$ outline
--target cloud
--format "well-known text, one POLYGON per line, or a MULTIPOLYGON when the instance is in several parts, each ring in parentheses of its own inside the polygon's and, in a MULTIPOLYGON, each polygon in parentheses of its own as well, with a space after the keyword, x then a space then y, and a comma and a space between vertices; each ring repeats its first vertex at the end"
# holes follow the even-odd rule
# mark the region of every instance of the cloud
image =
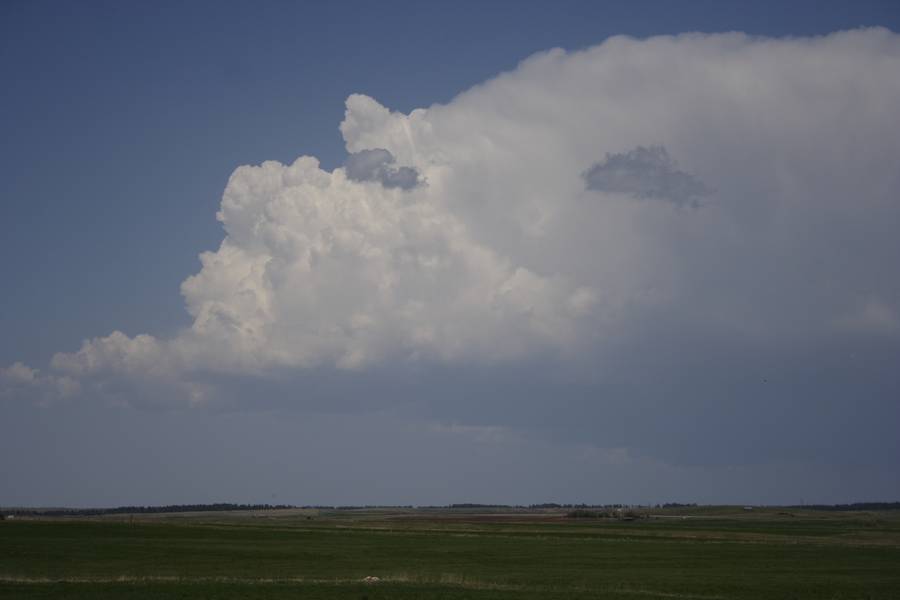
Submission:
POLYGON ((876 297, 870 297, 858 302, 851 312, 835 320, 838 329, 854 333, 874 335, 895 335, 900 334, 900 317, 890 305, 876 297))
POLYGON ((834 334, 834 325, 862 289, 883 300, 879 315, 897 315, 900 286, 894 272, 900 244, 890 224, 900 221, 900 187, 893 158, 900 154, 900 125, 894 115, 900 98, 900 35, 870 28, 821 37, 774 40, 737 34, 664 36, 641 40, 617 37, 582 52, 547 51, 443 104, 398 114, 365 95, 350 95, 341 129, 349 156, 345 166, 327 172, 314 157, 237 168, 227 183, 217 217, 225 232, 219 248, 200 255, 201 268, 180 286, 193 324, 172 337, 110 335, 85 341, 79 350, 55 355, 50 376, 72 378, 87 392, 127 398, 163 396, 200 405, 226 394, 215 377, 266 377, 330 370, 368 372, 411 365, 468 366, 523 364, 540 358, 547 370, 581 364, 587 380, 638 374, 698 340, 729 340, 726 355, 752 343, 774 348, 834 334), (693 212, 658 210, 661 202, 694 207, 714 189, 717 202, 693 212), (647 348, 638 361, 624 366, 618 361, 638 346, 647 348), (621 194, 653 201, 615 201, 621 194))
POLYGON ((710 190, 697 178, 677 169, 675 162, 663 146, 638 147, 626 153, 608 154, 604 160, 595 164, 584 173, 587 189, 591 190, 627 194, 642 199, 652 199, 668 201, 680 207, 698 208, 701 198, 710 194, 710 190))
POLYGON ((409 190, 420 184, 419 174, 414 167, 394 167, 395 159, 389 151, 381 148, 376 149, 364 150, 349 154, 345 166, 348 179, 356 181, 378 181, 385 187, 409 190))
POLYGON ((570 315, 562 308, 579 290, 549 274, 541 275, 473 239, 465 223, 432 200, 430 186, 399 194, 385 186, 372 187, 346 177, 343 170, 322 171, 315 160, 304 156, 288 167, 270 161, 259 167, 241 167, 230 178, 219 214, 228 236, 218 251, 201 255, 203 269, 181 285, 189 311, 195 319, 190 333, 180 338, 186 352, 214 367, 260 369, 270 366, 314 367, 321 364, 353 369, 384 361, 432 357, 437 360, 511 358, 536 345, 564 345, 571 334, 570 315))
POLYGON ((38 369, 34 369, 21 362, 16 362, 6 368, 0 368, 0 398, 19 399, 26 399, 41 405, 47 405, 74 396, 80 392, 81 386, 78 380, 68 376, 59 376, 51 374, 43 375, 38 369))

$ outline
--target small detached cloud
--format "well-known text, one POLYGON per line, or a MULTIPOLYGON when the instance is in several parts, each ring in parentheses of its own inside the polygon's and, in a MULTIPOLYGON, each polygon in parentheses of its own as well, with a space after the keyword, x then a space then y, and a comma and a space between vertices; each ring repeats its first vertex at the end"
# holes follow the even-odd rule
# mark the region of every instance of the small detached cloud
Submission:
POLYGON ((349 155, 345 164, 347 178, 354 181, 371 181, 380 182, 385 188, 397 188, 408 190, 420 184, 420 173, 413 167, 403 166, 395 167, 395 157, 388 150, 381 148, 363 150, 349 155))
POLYGON ((710 194, 709 188, 696 177, 677 168, 677 163, 670 157, 664 146, 637 147, 625 153, 607 154, 604 160, 595 164, 583 174, 588 190, 627 194, 642 199, 649 199, 667 201, 679 207, 696 208, 700 206, 701 199, 710 194))
POLYGON ((836 321, 837 326, 839 330, 860 334, 895 336, 900 334, 900 317, 891 306, 879 298, 874 296, 857 303, 853 310, 836 321))

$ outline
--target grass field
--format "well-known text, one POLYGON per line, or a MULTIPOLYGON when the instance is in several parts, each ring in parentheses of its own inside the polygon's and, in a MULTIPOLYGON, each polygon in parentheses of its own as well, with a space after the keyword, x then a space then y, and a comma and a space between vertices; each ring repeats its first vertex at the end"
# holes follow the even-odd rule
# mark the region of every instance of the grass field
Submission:
POLYGON ((685 598, 708 599, 900 599, 900 516, 895 513, 829 513, 763 510, 746 513, 734 508, 650 511, 658 516, 626 522, 610 519, 567 519, 560 513, 477 513, 470 511, 336 511, 328 513, 277 511, 249 514, 207 514, 81 519, 22 519, 0 522, 0 598, 245 598, 458 599, 685 598), (378 584, 362 583, 365 576, 379 576, 378 584))

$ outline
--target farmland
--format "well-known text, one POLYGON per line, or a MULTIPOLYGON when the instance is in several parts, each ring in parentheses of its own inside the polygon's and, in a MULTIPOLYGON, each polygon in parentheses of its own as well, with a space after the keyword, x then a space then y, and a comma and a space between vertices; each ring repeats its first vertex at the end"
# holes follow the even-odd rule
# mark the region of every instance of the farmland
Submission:
POLYGON ((776 509, 743 510, 739 507, 697 508, 647 510, 632 522, 611 518, 567 518, 564 511, 378 509, 362 510, 289 510, 69 518, 22 518, 0 523, 0 598, 352 598, 356 599, 455 598, 496 599, 562 598, 831 599, 887 599, 900 597, 900 516, 896 512, 834 512, 776 509), (380 578, 375 584, 362 581, 369 576, 380 578))

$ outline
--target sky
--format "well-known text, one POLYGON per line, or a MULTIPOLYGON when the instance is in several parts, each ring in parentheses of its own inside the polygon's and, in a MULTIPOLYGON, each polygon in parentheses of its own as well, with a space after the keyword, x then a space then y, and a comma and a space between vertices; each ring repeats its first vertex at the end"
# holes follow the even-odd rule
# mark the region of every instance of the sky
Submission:
POLYGON ((883 501, 900 499, 900 237, 900 120, 900 10, 894 2, 502 2, 482 3, 360 2, 11 2, 0 4, 0 278, 0 506, 100 506, 210 502, 262 502, 295 504, 598 503, 775 503, 883 501))

